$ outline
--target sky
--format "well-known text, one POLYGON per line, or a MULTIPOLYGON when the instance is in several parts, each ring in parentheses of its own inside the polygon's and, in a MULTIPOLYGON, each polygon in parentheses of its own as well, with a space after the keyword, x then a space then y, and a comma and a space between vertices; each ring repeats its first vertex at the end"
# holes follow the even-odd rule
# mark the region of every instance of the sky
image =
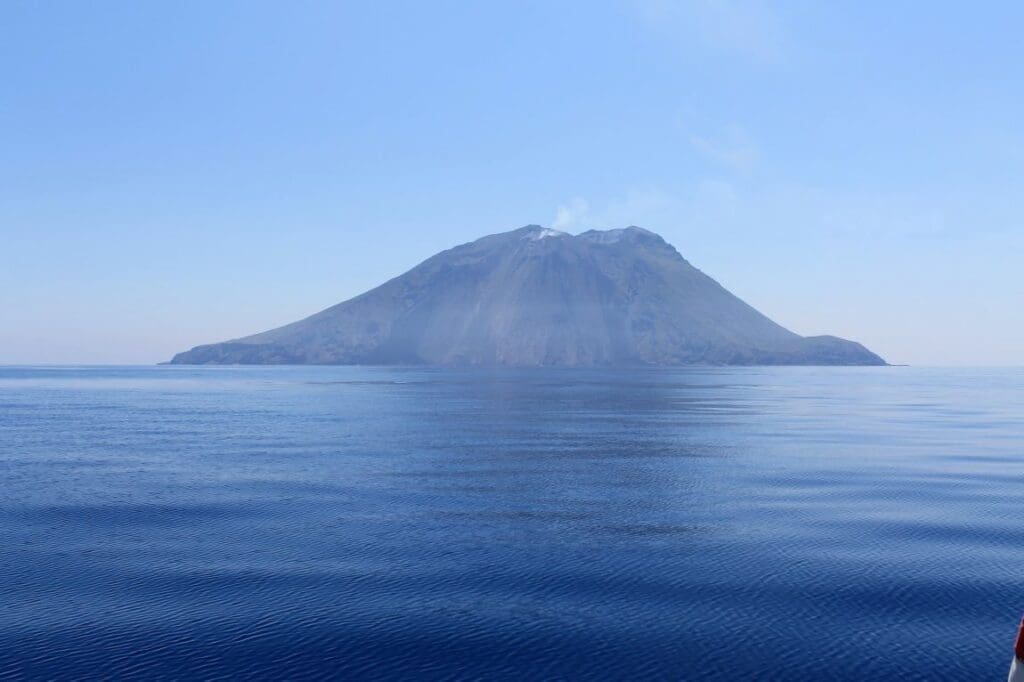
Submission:
POLYGON ((193 346, 243 336, 299 319, 394 277, 438 251, 492 233, 536 223, 572 232, 638 225, 661 234, 692 263, 774 320, 803 335, 829 333, 860 341, 890 362, 920 365, 1024 365, 1024 3, 653 0, 506 2, 47 2, 4 0, 0 13, 0 363, 155 363, 193 346))

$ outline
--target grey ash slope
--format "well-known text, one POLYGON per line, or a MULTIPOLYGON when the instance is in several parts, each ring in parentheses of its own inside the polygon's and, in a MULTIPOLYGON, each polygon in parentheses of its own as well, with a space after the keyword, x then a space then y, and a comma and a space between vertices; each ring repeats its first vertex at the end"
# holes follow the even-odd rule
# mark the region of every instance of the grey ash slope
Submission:
POLYGON ((774 323, 694 267, 658 235, 636 227, 573 236, 533 225, 510 232, 488 236, 437 254, 406 273, 370 291, 300 321, 256 335, 217 344, 199 346, 174 357, 175 364, 404 364, 537 366, 692 365, 883 365, 885 361, 859 344, 831 336, 801 337, 774 323))

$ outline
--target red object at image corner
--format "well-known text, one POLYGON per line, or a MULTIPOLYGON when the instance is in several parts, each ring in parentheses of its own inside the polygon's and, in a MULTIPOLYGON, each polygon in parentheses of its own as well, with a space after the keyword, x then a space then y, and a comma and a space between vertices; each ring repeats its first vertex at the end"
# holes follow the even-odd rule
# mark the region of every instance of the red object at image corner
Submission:
POLYGON ((1022 618, 1015 643, 1014 650, 1016 656, 1018 660, 1024 661, 1024 618, 1022 618))

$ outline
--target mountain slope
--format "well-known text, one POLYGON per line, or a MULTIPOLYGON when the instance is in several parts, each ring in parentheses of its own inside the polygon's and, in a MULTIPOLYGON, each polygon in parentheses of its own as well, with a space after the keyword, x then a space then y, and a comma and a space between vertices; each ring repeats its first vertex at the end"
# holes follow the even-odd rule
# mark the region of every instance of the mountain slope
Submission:
POLYGON ((347 364, 534 365, 590 366, 594 365, 777 364, 878 365, 885 362, 859 344, 834 337, 800 337, 771 321, 695 268, 659 236, 640 228, 588 232, 574 236, 533 225, 510 232, 488 236, 437 254, 406 273, 370 291, 300 321, 262 333, 223 343, 200 346, 174 356, 173 364, 347 364))

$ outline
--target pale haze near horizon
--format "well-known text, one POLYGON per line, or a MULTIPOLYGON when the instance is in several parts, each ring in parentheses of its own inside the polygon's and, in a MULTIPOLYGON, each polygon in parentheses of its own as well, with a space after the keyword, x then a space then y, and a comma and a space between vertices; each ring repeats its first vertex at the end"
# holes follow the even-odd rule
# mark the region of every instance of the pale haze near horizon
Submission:
POLYGON ((1024 4, 891 6, 869 3, 648 2, 594 3, 364 3, 167 3, 7 3, 0 12, 6 35, 0 43, 0 149, 0 363, 152 363, 193 346, 247 335, 287 323, 363 292, 445 248, 533 222, 571 232, 639 225, 661 234, 692 263, 774 320, 800 334, 833 334, 861 342, 890 362, 932 365, 1024 365, 1024 136, 1022 88, 1024 4))

